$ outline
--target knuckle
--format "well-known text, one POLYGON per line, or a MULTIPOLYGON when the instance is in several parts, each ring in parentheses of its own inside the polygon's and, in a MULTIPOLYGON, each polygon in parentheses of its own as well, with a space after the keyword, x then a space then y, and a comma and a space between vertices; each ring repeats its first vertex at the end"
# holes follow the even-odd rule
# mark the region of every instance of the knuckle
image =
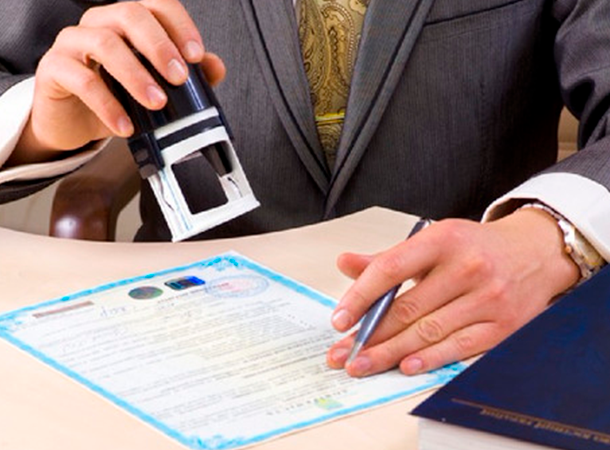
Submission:
POLYGON ((107 117, 116 117, 121 113, 120 109, 120 105, 115 98, 110 94, 100 93, 99 100, 99 109, 100 107, 99 113, 103 114, 107 117))
POLYGON ((396 342, 389 341, 384 345, 380 345, 375 347, 373 356, 377 370, 386 370, 397 366, 404 354, 404 349, 396 342))
POLYGON ((150 41, 149 43, 151 51, 151 59, 157 61, 161 61, 172 58, 173 56, 177 54, 177 50, 175 49, 175 45, 168 38, 164 36, 160 36, 155 39, 150 41))
POLYGON ((351 297, 350 303, 358 307, 362 307, 369 303, 368 297, 360 288, 359 284, 354 284, 351 289, 349 293, 351 297))
POLYGON ((165 4, 169 4, 173 3, 173 0, 141 0, 141 3, 148 6, 148 7, 152 7, 159 6, 159 4, 163 3, 165 4))
POLYGON ((68 26, 60 30, 55 39, 54 46, 52 47, 60 46, 73 41, 75 37, 74 35, 77 31, 77 26, 68 26))
POLYGON ((390 309, 389 314, 391 314, 394 319, 400 323, 405 324, 409 324, 414 322, 420 315, 421 311, 420 304, 418 300, 413 298, 409 298, 411 299, 400 300, 394 303, 390 309))
POLYGON ((439 222, 437 228, 439 232, 439 237, 441 238, 445 245, 449 242, 456 244, 462 244, 468 236, 465 225, 465 221, 457 219, 446 219, 439 222))
POLYGON ((403 260, 399 252, 392 252, 381 257, 374 260, 375 269, 380 272, 383 277, 391 280, 395 280, 402 269, 404 264, 403 260))
POLYGON ((177 0, 143 0, 141 3, 145 5, 150 8, 159 8, 163 7, 167 8, 169 7, 174 8, 179 5, 181 5, 179 1, 177 0))
POLYGON ((466 331, 455 334, 454 339, 454 344, 459 355, 466 356, 472 355, 476 352, 477 348, 477 343, 472 334, 466 331))
POLYGON ((134 20, 142 19, 143 15, 147 14, 148 10, 140 1, 126 1, 109 5, 99 6, 88 8, 82 15, 79 24, 85 26, 95 26, 107 21, 103 18, 111 15, 114 24, 123 28, 133 26, 134 20))
POLYGON ((486 292, 485 297, 485 301, 504 306, 508 304, 510 297, 510 284, 507 280, 499 278, 495 278, 488 281, 485 288, 486 292))
POLYGON ((120 22, 126 26, 133 26, 134 21, 138 21, 142 19, 144 15, 149 14, 149 10, 140 2, 129 1, 121 3, 121 12, 119 16, 120 22))
POLYGON ((494 265, 491 259, 480 253, 472 253, 462 263, 460 267, 460 277, 464 279, 476 280, 479 279, 488 279, 494 272, 494 265))
POLYGON ((94 8, 88 8, 82 15, 78 24, 86 26, 91 23, 93 19, 97 14, 100 8, 96 7, 92 7, 94 8))
POLYGON ((122 39, 118 35, 112 31, 108 29, 98 29, 96 33, 92 37, 92 48, 97 49, 95 53, 107 53, 112 52, 115 47, 119 44, 123 43, 122 39))
POLYGON ((378 366, 386 367, 393 366, 395 363, 396 358, 395 354, 398 349, 396 349, 389 345, 386 346, 382 345, 376 349, 374 356, 378 366))
POLYGON ((75 90, 78 92, 91 95, 91 93, 96 92, 99 86, 100 80, 98 76, 92 71, 86 70, 79 73, 75 80, 75 90))
POLYGON ((425 343, 430 344, 439 343, 445 336, 444 329, 441 323, 437 319, 429 317, 425 317, 416 323, 416 331, 420 339, 422 339, 425 343))
POLYGON ((57 85, 58 74, 62 74, 65 69, 64 65, 61 63, 65 60, 62 57, 51 52, 47 52, 41 59, 36 70, 36 85, 39 86, 52 87, 57 85))

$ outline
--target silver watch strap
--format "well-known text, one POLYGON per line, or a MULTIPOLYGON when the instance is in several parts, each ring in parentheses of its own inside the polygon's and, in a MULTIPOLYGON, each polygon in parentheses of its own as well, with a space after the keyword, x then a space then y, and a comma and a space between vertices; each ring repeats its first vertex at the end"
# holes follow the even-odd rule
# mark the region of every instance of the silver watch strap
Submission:
POLYGON ((597 251, 569 220, 552 208, 540 202, 531 202, 523 205, 518 209, 529 208, 533 208, 541 210, 547 213, 556 220, 557 224, 563 235, 565 252, 577 266, 581 274, 581 281, 589 278, 602 268, 605 262, 601 255, 597 251))

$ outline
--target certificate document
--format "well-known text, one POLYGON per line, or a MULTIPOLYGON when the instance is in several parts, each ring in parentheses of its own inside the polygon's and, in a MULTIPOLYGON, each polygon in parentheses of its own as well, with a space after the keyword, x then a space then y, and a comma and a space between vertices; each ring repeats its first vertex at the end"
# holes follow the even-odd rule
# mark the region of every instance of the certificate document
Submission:
POLYGON ((0 336, 107 398, 115 404, 190 448, 197 449, 231 449, 245 446, 395 400, 447 382, 464 367, 460 364, 413 378, 393 371, 363 379, 351 379, 344 371, 328 369, 324 360, 327 348, 341 336, 331 328, 330 321, 334 300, 237 254, 229 253, 200 262, 106 285, 22 309, 0 316, 0 336))

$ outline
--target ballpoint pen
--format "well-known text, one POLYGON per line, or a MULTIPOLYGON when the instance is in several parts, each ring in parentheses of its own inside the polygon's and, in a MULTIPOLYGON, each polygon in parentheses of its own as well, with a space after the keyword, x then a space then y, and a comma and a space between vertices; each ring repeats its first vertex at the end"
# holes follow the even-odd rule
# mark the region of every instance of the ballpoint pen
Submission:
MULTIPOLYGON (((374 332, 389 308, 402 284, 402 282, 389 290, 373 303, 362 320, 360 328, 356 336, 354 344, 347 360, 346 365, 352 362, 374 332)), ((426 218, 421 218, 414 226, 411 230, 407 238, 408 239, 426 227, 431 224, 431 220, 426 218)))

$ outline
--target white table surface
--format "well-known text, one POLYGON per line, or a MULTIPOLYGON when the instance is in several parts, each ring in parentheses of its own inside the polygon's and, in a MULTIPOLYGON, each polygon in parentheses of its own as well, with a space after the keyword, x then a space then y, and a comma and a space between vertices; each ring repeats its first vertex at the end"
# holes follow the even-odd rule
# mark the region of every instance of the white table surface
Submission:
MULTIPOLYGON (((0 312, 8 311, 110 282, 204 259, 215 254, 235 250, 274 270, 298 280, 336 298, 340 297, 351 282, 335 267, 336 256, 345 251, 375 253, 403 240, 414 221, 414 217, 380 208, 373 208, 350 216, 311 226, 280 232, 234 239, 181 243, 103 243, 57 239, 0 229, 0 312)), ((156 450, 184 449, 182 445, 142 422, 95 393, 0 339, 0 450, 70 450, 74 449, 101 450, 137 449, 156 450)), ((267 450, 327 449, 342 450, 416 450, 417 419, 407 413, 428 395, 422 394, 415 397, 321 425, 255 446, 267 450)))

